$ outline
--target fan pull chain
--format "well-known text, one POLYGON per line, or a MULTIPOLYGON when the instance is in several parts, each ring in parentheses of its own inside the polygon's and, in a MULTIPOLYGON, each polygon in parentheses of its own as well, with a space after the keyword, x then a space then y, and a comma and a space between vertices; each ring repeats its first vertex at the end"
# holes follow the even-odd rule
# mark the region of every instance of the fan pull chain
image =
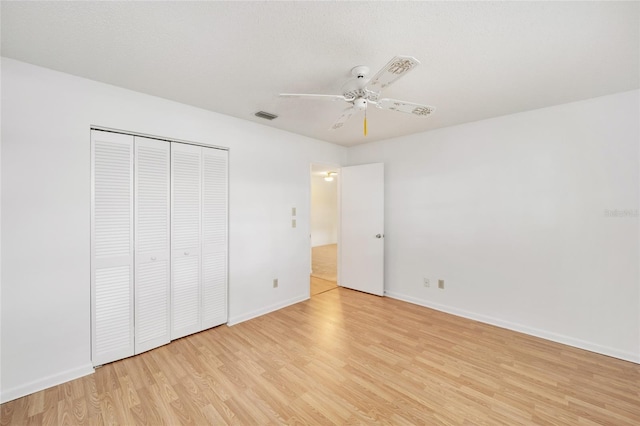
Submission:
POLYGON ((367 123, 366 110, 365 108, 364 117, 364 135, 366 138, 367 134, 367 123))

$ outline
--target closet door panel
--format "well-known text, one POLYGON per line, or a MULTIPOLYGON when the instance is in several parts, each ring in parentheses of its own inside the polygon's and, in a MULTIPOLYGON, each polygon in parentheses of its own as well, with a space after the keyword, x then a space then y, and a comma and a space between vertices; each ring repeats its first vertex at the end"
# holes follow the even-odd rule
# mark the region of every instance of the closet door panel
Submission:
POLYGON ((228 181, 228 151, 209 148, 203 148, 203 191, 203 208, 202 212, 203 238, 202 248, 203 252, 202 281, 202 328, 205 329, 225 323, 227 319, 227 263, 228 181))
POLYGON ((96 300, 94 311, 94 342, 92 360, 94 365, 99 365, 133 355, 133 331, 131 293, 131 269, 129 265, 96 268, 94 279, 94 296, 96 300))
POLYGON ((91 134, 91 183, 92 191, 91 214, 91 287, 92 309, 92 361, 95 366, 133 355, 134 351, 133 268, 134 255, 133 240, 133 136, 93 130, 91 134))
POLYGON ((199 275, 200 261, 197 256, 185 255, 177 256, 173 263, 173 277, 174 277, 172 290, 173 312, 172 318, 173 326, 172 340, 195 332, 200 331, 200 313, 199 306, 200 302, 199 275))
POLYGON ((152 139, 135 137, 135 301, 135 352, 139 353, 170 342, 170 143, 152 139))
POLYGON ((208 253, 203 255, 203 296, 202 300, 203 324, 202 328, 207 329, 227 322, 227 259, 226 252, 219 252, 217 253, 208 253))
POLYGON ((172 143, 171 147, 172 199, 172 234, 171 238, 172 252, 172 268, 171 305, 172 313, 171 338, 175 339, 201 330, 201 315, 200 308, 201 292, 200 288, 201 244, 201 147, 172 143))

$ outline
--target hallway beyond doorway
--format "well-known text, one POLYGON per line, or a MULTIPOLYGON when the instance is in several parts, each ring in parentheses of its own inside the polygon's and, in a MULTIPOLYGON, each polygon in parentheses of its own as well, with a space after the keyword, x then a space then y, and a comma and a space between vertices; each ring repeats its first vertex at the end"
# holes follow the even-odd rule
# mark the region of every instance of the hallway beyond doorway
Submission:
POLYGON ((330 244, 312 248, 312 261, 311 286, 311 296, 330 290, 337 287, 337 244, 330 244))

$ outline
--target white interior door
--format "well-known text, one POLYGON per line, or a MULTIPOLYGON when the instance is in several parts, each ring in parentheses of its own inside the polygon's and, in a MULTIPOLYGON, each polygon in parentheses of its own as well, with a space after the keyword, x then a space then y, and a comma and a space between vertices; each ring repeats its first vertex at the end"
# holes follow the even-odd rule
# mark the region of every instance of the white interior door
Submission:
POLYGON ((136 136, 135 141, 135 292, 135 352, 140 353, 170 342, 170 143, 136 136))
POLYGON ((171 338, 176 339, 201 330, 201 292, 200 288, 201 250, 201 151, 201 147, 177 143, 171 143, 172 179, 172 212, 171 221, 172 233, 171 238, 172 254, 171 317, 171 338))
POLYGON ((99 365, 134 355, 134 308, 133 301, 134 293, 133 204, 133 136, 93 130, 91 134, 91 185, 92 191, 91 212, 91 288, 92 308, 91 312, 92 342, 92 365, 99 365))
POLYGON ((339 285, 348 288, 381 296, 384 294, 384 165, 379 163, 365 165, 342 167, 340 173, 340 237, 339 248, 340 256, 339 285))

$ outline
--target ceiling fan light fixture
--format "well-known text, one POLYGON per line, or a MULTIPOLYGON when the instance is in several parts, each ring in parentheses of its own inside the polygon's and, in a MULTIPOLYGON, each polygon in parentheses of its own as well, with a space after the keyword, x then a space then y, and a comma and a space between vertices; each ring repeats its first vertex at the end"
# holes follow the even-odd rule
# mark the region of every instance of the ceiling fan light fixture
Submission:
POLYGON ((362 110, 366 109, 367 105, 367 100, 361 97, 354 100, 354 107, 359 110, 362 110))
POLYGON ((328 182, 330 182, 334 180, 334 176, 338 174, 335 172, 327 172, 327 176, 324 177, 324 180, 328 182))

